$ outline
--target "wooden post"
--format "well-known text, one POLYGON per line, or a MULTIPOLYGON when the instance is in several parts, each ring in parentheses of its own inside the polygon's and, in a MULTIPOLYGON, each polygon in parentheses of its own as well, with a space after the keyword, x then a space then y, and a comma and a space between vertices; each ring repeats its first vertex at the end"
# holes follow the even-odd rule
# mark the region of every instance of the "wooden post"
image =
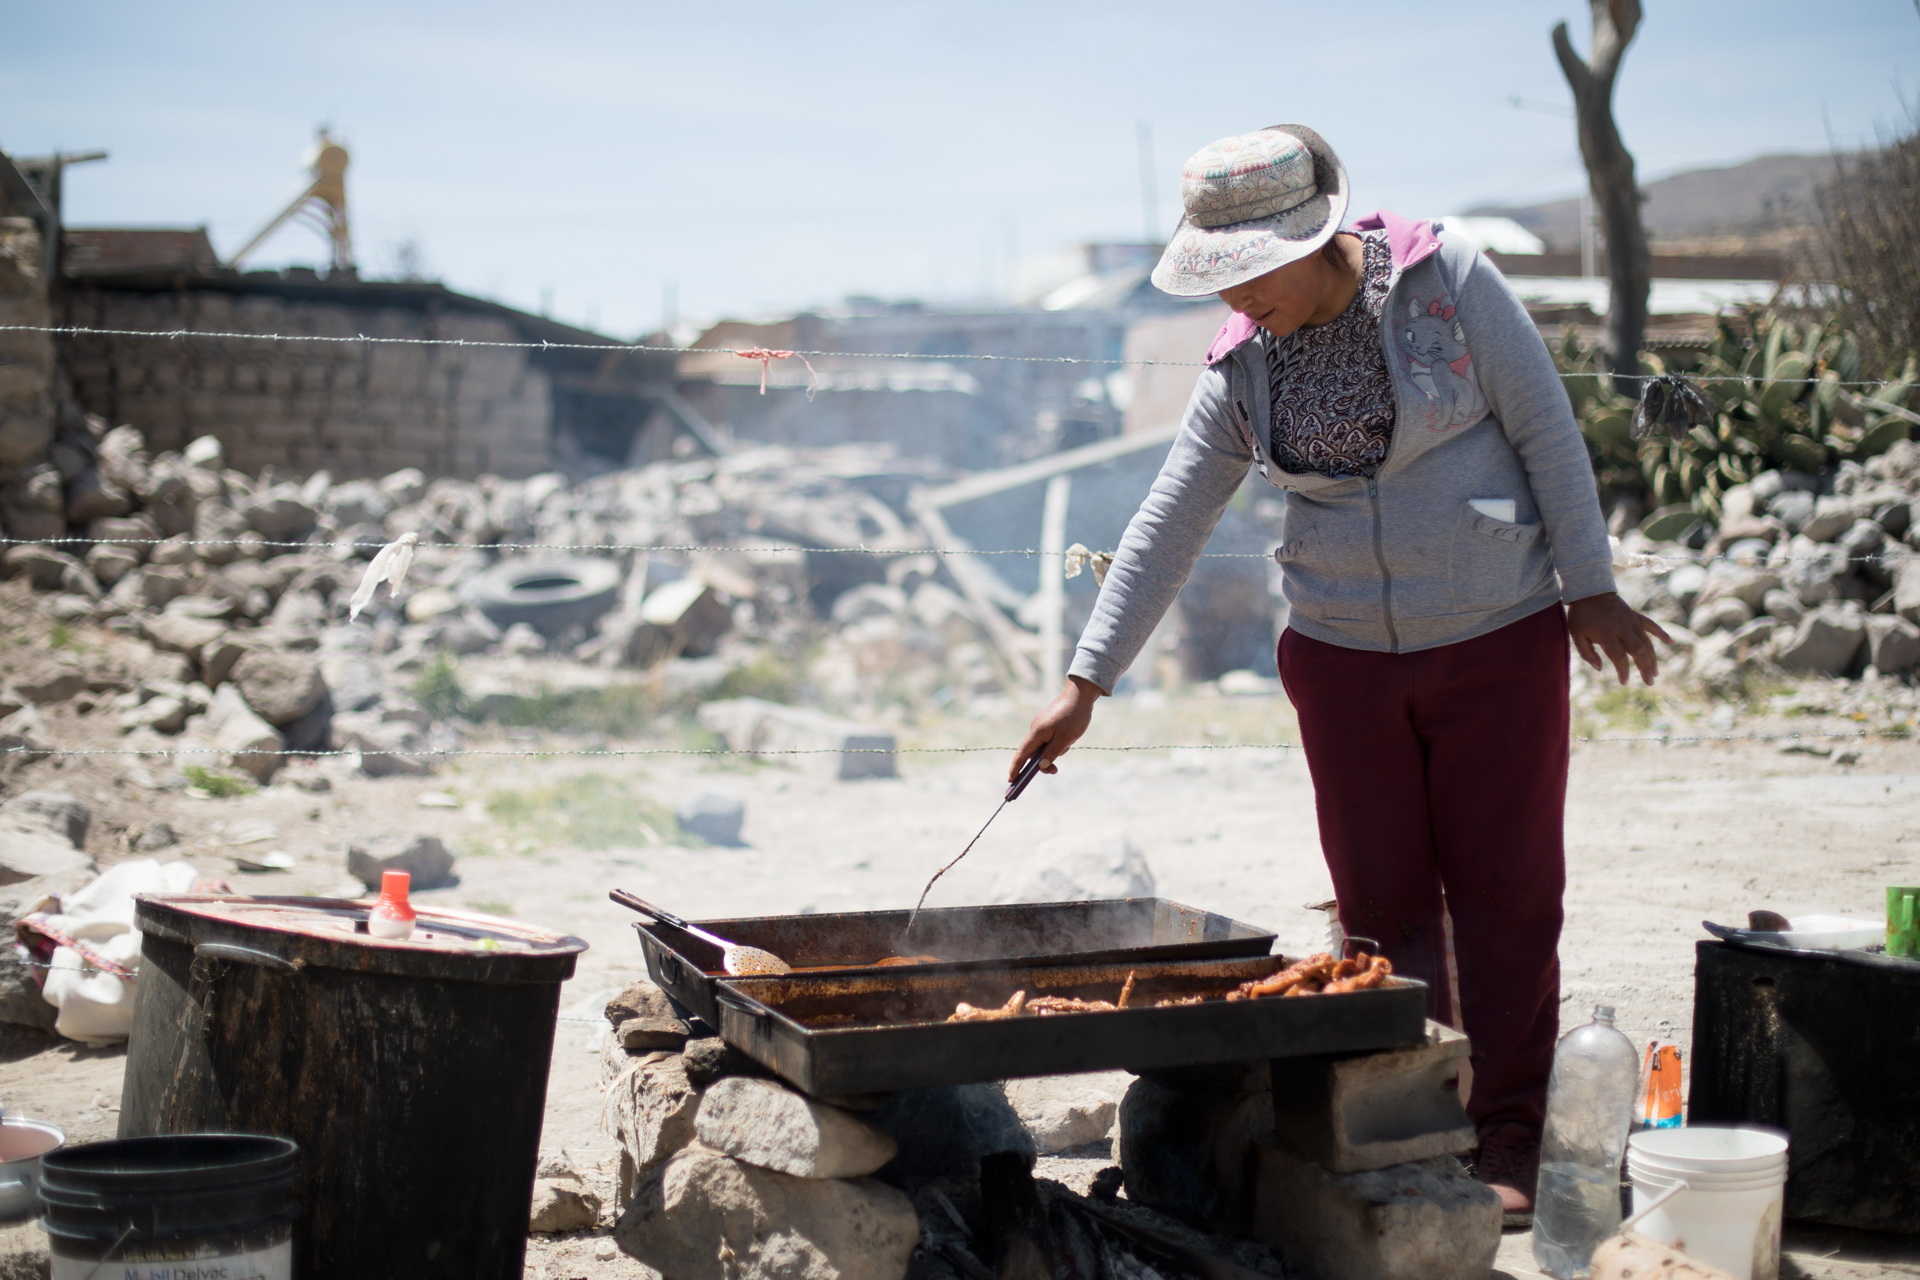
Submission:
POLYGON ((1591 58, 1583 62, 1572 48, 1565 22, 1557 23, 1552 32, 1552 45, 1574 96, 1579 145, 1606 239, 1609 305, 1602 351, 1616 390, 1624 395, 1638 395, 1639 352, 1646 326, 1651 277, 1651 257, 1640 215, 1640 200, 1633 158, 1621 139, 1612 111, 1612 94, 1620 63, 1641 19, 1640 0, 1590 0, 1593 31, 1591 58))

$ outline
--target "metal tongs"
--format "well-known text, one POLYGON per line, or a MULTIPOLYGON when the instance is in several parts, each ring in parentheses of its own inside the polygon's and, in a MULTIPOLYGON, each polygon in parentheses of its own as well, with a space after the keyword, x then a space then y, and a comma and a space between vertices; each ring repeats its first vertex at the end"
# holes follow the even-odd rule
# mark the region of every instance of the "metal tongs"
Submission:
POLYGON ((976 834, 955 858, 937 870, 924 887, 902 935, 903 939, 910 934, 919 913, 934 884, 949 870, 963 860, 1006 806, 1021 795, 1039 771, 1043 756, 1036 751, 1022 766, 1006 790, 1003 799, 976 834))
POLYGON ((613 889, 608 896, 612 901, 655 920, 693 935, 721 949, 724 969, 731 976, 758 976, 788 974, 792 967, 781 958, 763 949, 733 943, 655 906, 622 889, 613 889))

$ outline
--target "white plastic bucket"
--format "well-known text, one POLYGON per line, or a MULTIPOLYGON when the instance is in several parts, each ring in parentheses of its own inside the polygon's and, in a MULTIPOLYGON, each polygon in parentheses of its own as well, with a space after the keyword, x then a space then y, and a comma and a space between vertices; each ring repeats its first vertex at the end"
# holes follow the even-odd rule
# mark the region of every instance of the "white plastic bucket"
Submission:
POLYGON ((1629 1141, 1627 1162, 1636 1213, 1679 1183, 1686 1186, 1640 1218, 1637 1230, 1739 1280, 1778 1280, 1783 1195, 1787 1169, 1787 1141, 1782 1135, 1762 1130, 1730 1128, 1682 1128, 1633 1134, 1629 1141))

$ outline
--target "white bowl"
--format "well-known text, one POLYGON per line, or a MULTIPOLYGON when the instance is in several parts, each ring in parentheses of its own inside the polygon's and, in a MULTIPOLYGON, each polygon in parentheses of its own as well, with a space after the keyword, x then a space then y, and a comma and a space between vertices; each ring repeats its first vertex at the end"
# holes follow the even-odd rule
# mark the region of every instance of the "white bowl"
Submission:
POLYGON ((0 1119, 0 1223, 20 1222, 33 1216, 39 1211, 38 1188, 41 1157, 64 1146, 66 1140, 63 1131, 51 1124, 15 1117, 0 1119))

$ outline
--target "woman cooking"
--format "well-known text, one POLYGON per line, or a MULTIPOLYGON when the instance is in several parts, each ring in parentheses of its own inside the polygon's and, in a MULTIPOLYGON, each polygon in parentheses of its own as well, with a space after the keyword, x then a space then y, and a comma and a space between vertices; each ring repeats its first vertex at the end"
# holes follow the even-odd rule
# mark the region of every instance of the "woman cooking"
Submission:
POLYGON ((1218 295, 1234 312, 1214 342, 1167 461, 1120 544, 1061 692, 1034 721, 1013 768, 1040 754, 1046 772, 1087 731, 1096 699, 1112 690, 1175 597, 1250 466, 1286 494, 1284 541, 1276 551, 1291 612, 1277 655, 1313 780, 1321 841, 1347 933, 1377 940, 1398 971, 1429 983, 1432 1017, 1454 1024, 1443 921, 1451 916, 1462 1024, 1472 1043, 1475 1176, 1498 1191, 1511 1224, 1530 1217, 1559 997, 1558 943, 1564 882, 1563 819, 1569 750, 1568 641, 1590 665, 1655 678, 1654 624, 1615 595, 1610 546, 1587 453, 1547 348, 1499 272, 1470 247, 1438 238, 1439 226, 1380 213, 1341 230, 1350 190, 1342 163, 1313 129, 1283 125, 1213 143, 1188 160, 1181 183, 1185 215, 1152 276, 1157 287, 1179 296, 1218 295))

